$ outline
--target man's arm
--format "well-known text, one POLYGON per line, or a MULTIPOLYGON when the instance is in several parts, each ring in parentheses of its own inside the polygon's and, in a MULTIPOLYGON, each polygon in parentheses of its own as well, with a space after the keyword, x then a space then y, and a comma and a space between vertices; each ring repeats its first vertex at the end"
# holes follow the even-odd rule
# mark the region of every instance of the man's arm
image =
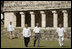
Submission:
POLYGON ((66 36, 66 32, 64 28, 64 39, 66 36))
POLYGON ((40 30, 40 38, 42 38, 41 33, 41 27, 40 30))
POLYGON ((64 31, 64 38, 66 38, 66 35, 64 31))
POLYGON ((58 39, 58 29, 56 30, 57 36, 58 39))
POLYGON ((58 32, 56 32, 57 34, 57 39, 58 37, 58 32))
POLYGON ((13 30, 14 32, 15 28, 13 25, 13 30))

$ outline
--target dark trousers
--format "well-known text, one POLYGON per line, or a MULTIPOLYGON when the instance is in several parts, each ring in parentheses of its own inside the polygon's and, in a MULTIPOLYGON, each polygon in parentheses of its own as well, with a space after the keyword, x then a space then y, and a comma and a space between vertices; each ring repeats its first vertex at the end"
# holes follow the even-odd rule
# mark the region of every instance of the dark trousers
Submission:
POLYGON ((30 40, 30 37, 24 37, 24 42, 26 47, 28 47, 28 44, 30 40))
POLYGON ((40 38, 40 34, 38 33, 36 33, 34 39, 34 46, 35 46, 37 39, 38 41, 38 45, 37 45, 39 48, 40 38))

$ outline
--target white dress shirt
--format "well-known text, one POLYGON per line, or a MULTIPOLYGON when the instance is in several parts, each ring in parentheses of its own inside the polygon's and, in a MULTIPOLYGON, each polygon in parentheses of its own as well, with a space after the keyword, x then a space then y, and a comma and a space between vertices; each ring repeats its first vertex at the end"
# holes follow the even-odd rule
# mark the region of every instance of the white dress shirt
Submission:
POLYGON ((58 28, 56 32, 58 32, 58 36, 64 36, 64 32, 65 32, 64 28, 58 28))
POLYGON ((12 25, 8 25, 7 30, 10 31, 14 31, 14 26, 12 25))
POLYGON ((23 36, 26 37, 30 37, 31 36, 31 32, 29 27, 27 28, 23 28, 23 36))
POLYGON ((38 27, 36 26, 33 31, 33 32, 38 33, 40 33, 40 27, 38 27))

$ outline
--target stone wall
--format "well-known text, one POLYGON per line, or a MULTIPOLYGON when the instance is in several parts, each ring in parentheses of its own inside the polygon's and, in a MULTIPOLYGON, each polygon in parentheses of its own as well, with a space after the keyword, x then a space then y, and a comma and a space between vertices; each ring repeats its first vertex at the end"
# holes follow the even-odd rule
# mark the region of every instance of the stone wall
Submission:
MULTIPOLYGON (((44 40, 58 40, 57 37, 56 29, 41 29, 41 39, 44 40)), ((23 39, 22 33, 22 29, 17 29, 13 32, 15 33, 15 37, 17 37, 23 39)), ((67 40, 71 40, 71 29, 69 28, 70 29, 66 29, 66 35, 65 39, 67 40)), ((8 36, 8 30, 7 32, 5 28, 4 30, 1 31, 1 35, 5 37, 8 36)), ((32 31, 32 35, 31 38, 34 38, 34 35, 33 37, 34 33, 32 31)), ((32 28, 31 31, 33 30, 32 28)))

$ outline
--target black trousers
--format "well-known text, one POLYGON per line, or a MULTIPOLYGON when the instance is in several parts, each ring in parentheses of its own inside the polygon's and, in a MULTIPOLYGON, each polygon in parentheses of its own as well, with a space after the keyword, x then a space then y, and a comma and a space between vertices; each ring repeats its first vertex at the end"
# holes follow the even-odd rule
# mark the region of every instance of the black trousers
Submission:
POLYGON ((24 42, 26 47, 28 47, 28 44, 30 40, 30 37, 24 37, 24 42))

